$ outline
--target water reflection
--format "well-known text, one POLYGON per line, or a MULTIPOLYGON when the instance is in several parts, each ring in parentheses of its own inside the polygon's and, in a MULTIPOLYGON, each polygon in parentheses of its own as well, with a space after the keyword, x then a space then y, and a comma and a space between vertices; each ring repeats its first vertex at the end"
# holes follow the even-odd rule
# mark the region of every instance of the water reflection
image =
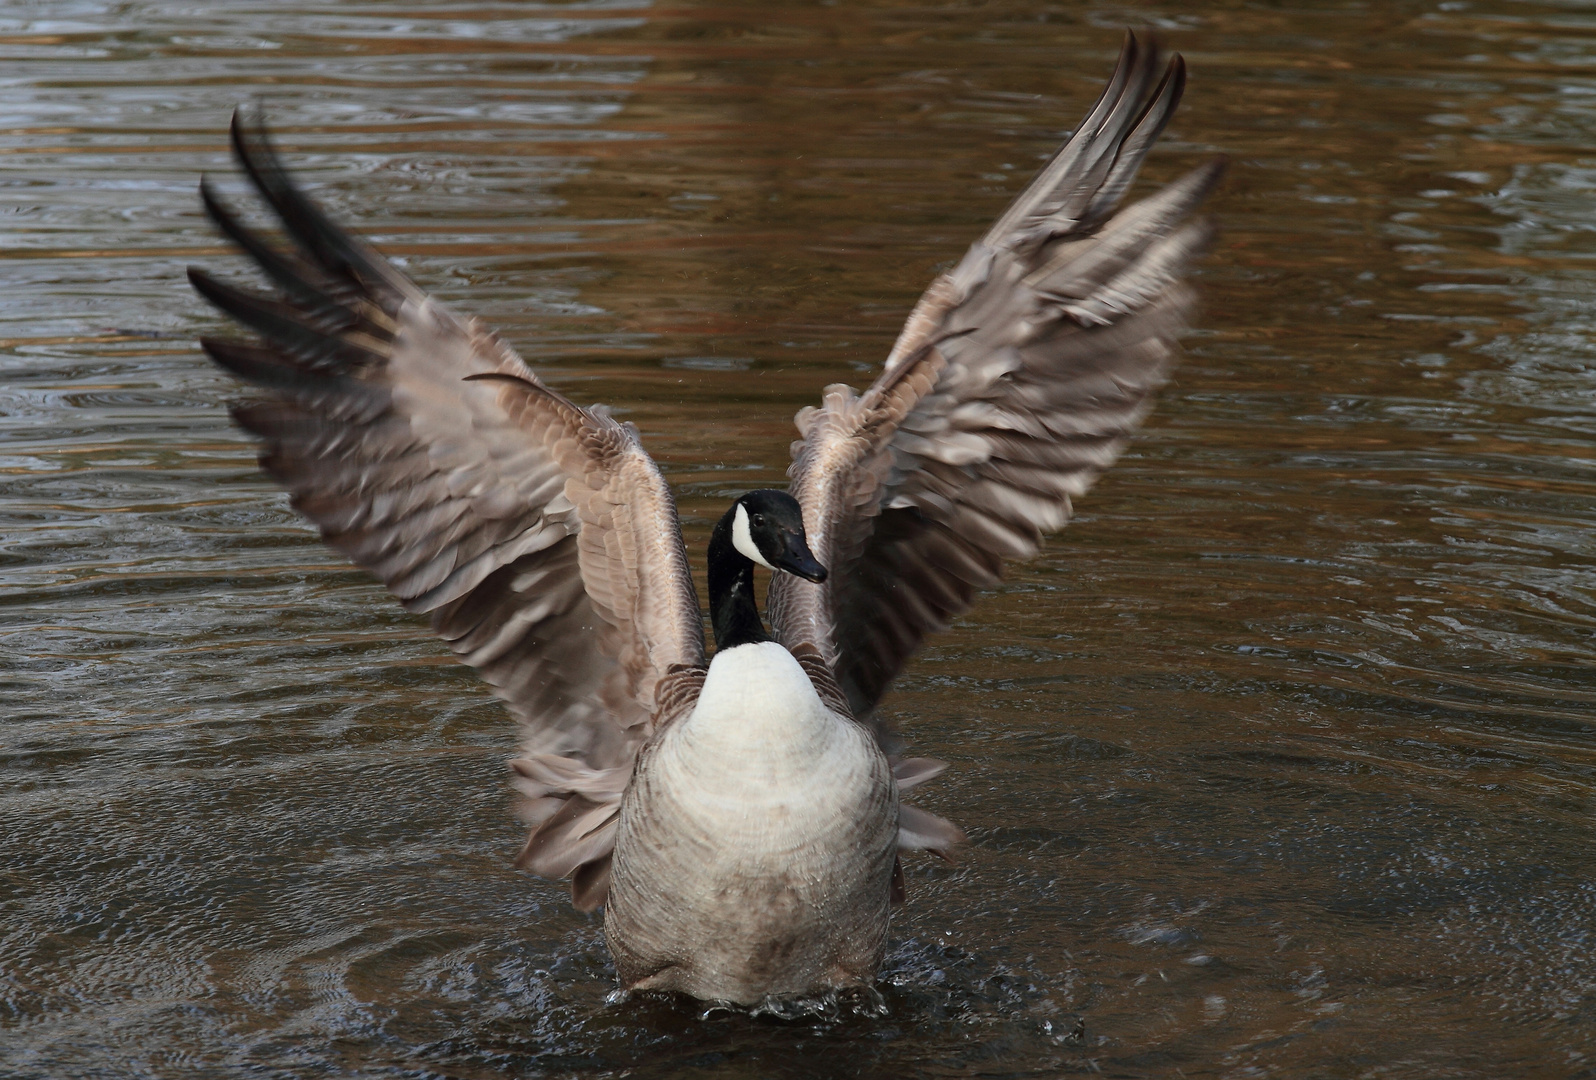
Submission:
POLYGON ((187 7, 22 2, 0 13, 3 219, 0 320, 0 677, 6 733, 0 800, 0 1063, 17 1075, 204 1075, 243 1065, 292 1074, 747 1076, 1179 1075, 1580 1075, 1592 1069, 1592 661, 1591 178, 1593 19, 1576 6, 1503 2, 1296 6, 1003 3, 954 7, 415 3, 187 7), (519 842, 502 776, 513 733, 498 707, 376 588, 324 550, 263 481, 224 411, 233 392, 187 342, 221 326, 181 283, 183 264, 230 265, 197 209, 197 174, 224 171, 227 111, 260 95, 301 175, 442 297, 491 320, 570 394, 614 403, 639 424, 679 490, 695 545, 728 495, 782 478, 792 413, 828 381, 866 382, 919 288, 989 222, 1096 89, 1127 20, 1161 26, 1195 72, 1185 108, 1148 171, 1157 181, 1220 149, 1234 156, 1190 359, 1133 454, 1090 495, 1069 534, 921 658, 891 704, 918 749, 956 761, 928 804, 973 827, 977 843, 962 867, 917 864, 881 987, 887 1005, 786 1022, 654 1001, 605 1006, 612 977, 596 924, 507 864, 519 842))

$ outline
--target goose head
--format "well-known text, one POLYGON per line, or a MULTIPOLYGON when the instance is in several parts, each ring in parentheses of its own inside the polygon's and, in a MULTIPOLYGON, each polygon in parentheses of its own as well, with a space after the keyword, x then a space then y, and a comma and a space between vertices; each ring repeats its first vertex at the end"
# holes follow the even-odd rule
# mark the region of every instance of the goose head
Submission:
POLYGON ((809 550, 800 505, 786 492, 765 489, 747 493, 736 501, 728 512, 731 539, 735 550, 749 560, 774 571, 784 571, 818 584, 826 579, 827 572, 809 550))
POLYGON ((709 544, 708 561, 711 616, 718 649, 723 650, 746 644, 770 640, 760 619, 754 593, 754 568, 756 564, 777 572, 786 572, 815 583, 826 581, 827 571, 809 550, 800 504, 785 492, 765 489, 749 492, 738 499, 716 525, 709 544))

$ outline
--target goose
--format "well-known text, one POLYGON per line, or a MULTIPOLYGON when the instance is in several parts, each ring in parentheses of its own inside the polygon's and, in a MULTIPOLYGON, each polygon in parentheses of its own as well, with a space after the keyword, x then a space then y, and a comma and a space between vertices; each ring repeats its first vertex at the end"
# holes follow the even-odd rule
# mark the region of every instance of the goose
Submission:
POLYGON ((798 412, 789 489, 743 493, 715 524, 707 553, 712 660, 671 490, 632 426, 553 390, 488 327, 437 302, 366 243, 337 225, 291 181, 260 119, 233 115, 231 145, 244 174, 289 237, 283 248, 246 225, 203 178, 200 197, 211 219, 277 289, 263 294, 190 268, 194 289, 257 336, 251 341, 201 338, 209 358, 259 391, 232 412, 261 441, 259 461, 330 544, 376 576, 484 679, 521 724, 523 747, 511 765, 530 833, 516 865, 569 885, 577 909, 602 909, 621 991, 655 989, 743 1005, 870 985, 883 955, 892 908, 905 894, 900 851, 948 854, 965 839, 959 827, 900 799, 945 767, 931 758, 901 758, 878 703, 916 649, 1067 523, 1075 499, 1117 458, 1169 375, 1194 298, 1183 276, 1210 236, 1196 210, 1225 168, 1216 158, 1125 209, 1119 203, 1183 94, 1185 63, 1128 33, 1110 81, 1078 127, 986 234, 922 295, 868 390, 826 386, 820 405, 798 412), (756 603, 756 567, 770 573, 765 622, 756 603))

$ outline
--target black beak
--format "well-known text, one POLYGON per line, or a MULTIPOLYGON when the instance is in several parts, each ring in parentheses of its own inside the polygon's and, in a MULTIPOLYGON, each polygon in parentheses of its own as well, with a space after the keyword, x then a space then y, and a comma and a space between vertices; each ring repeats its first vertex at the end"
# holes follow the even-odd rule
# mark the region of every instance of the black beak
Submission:
POLYGON ((826 580, 827 570, 817 561, 809 550, 805 538, 802 533, 793 532, 786 535, 783 553, 770 561, 775 567, 811 582, 820 583, 826 580))

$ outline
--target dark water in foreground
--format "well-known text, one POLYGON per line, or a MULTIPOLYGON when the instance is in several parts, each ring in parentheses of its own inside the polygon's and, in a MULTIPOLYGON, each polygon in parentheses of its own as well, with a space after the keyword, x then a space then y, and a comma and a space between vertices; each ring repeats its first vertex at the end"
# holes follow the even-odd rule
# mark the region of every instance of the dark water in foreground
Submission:
POLYGON ((645 7, 627 4, 15 2, 0 7, 0 1067, 5 1076, 898 1077, 1596 1077, 1596 547, 1596 273, 1596 13, 1580 3, 865 3, 645 7), (916 749, 956 763, 923 802, 969 827, 975 844, 957 869, 917 861, 880 989, 886 1006, 787 1021, 646 1002, 615 1006, 598 923, 508 864, 521 839, 504 782, 513 727, 467 672, 294 518, 224 414, 235 392, 189 342, 222 324, 181 283, 185 263, 232 266, 198 213, 197 174, 226 169, 223 128, 233 104, 263 97, 294 163, 319 194, 447 299, 488 318, 574 398, 612 402, 641 426, 681 497, 696 554, 728 496, 782 479, 792 413, 829 381, 867 382, 921 286, 985 227, 1098 89, 1126 22, 1161 27, 1194 69, 1186 106, 1147 171, 1163 179, 1220 150, 1234 156, 1190 358, 1143 437, 1044 556, 924 654, 889 703, 916 749))

